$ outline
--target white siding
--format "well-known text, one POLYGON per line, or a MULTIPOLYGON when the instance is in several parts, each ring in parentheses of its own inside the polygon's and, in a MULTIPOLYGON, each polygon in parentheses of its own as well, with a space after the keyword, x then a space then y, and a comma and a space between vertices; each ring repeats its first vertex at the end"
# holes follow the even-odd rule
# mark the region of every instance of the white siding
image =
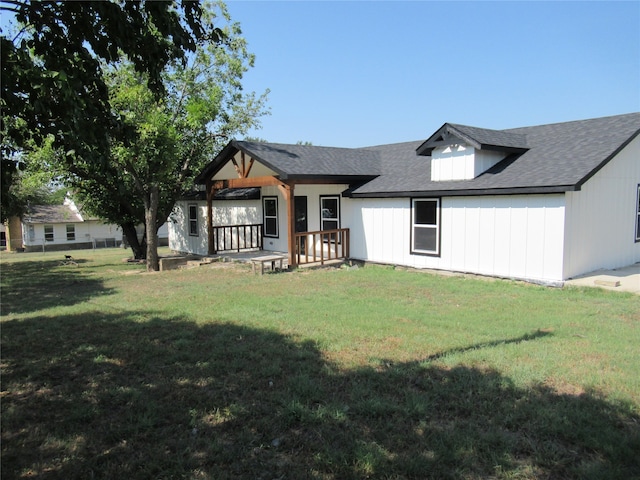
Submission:
MULTIPOLYGON (((194 202, 186 201, 178 201, 168 222, 169 232, 169 246, 172 251, 202 255, 208 255, 207 208, 205 201, 194 202), (188 207, 195 204, 197 208, 198 235, 189 235, 188 207)), ((262 222, 262 208, 259 200, 244 200, 242 201, 217 201, 213 203, 213 221, 215 226, 253 224, 262 222)))
POLYGON ((362 222, 352 221, 351 257, 377 262, 403 265, 419 268, 430 268, 550 282, 562 281, 562 256, 564 241, 564 198, 562 194, 548 195, 465 197, 443 198, 441 216, 441 251, 439 257, 433 256, 414 255, 410 253, 411 207, 410 199, 354 199, 350 201, 352 219, 361 216, 362 222))
POLYGON ((105 224, 99 221, 84 221, 86 222, 46 224, 53 226, 53 241, 45 241, 44 228, 45 224, 35 224, 23 223, 23 243, 25 247, 39 247, 51 245, 67 245, 71 247, 76 244, 84 244, 91 243, 97 239, 114 239, 119 246, 122 240, 122 231, 118 226, 110 224, 105 224), (67 225, 74 225, 75 235, 75 240, 67 240, 67 225))
POLYGON ((565 264, 565 277, 569 278, 595 270, 615 268, 633 264, 640 261, 640 243, 635 242, 635 214, 637 206, 637 187, 640 182, 640 137, 637 137, 595 175, 583 185, 579 192, 567 192, 567 212, 565 264))
MULTIPOLYGON (((308 231, 316 231, 320 230, 320 198, 323 196, 340 196, 343 191, 349 186, 347 185, 297 185, 294 190, 294 196, 307 196, 308 231)), ((279 238, 264 237, 264 249, 272 251, 288 252, 287 225, 287 206, 281 191, 277 186, 270 187, 262 187, 262 196, 278 196, 278 222, 279 238)), ((344 228, 348 226, 345 222, 347 219, 345 211, 345 199, 340 197, 340 226, 344 228)), ((262 206, 260 206, 260 218, 259 222, 262 222, 262 206)))
POLYGON ((478 150, 470 146, 464 145, 454 145, 456 146, 440 147, 433 150, 431 158, 431 181, 437 181, 458 180, 473 179, 496 164, 505 157, 505 153, 478 150))

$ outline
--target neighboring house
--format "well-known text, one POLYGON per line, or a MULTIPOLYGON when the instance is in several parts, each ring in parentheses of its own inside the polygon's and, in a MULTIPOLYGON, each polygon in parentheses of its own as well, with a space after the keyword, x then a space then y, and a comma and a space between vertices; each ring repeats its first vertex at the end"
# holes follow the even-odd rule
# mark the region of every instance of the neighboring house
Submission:
POLYGON ((11 249, 22 248, 26 251, 45 251, 90 248, 114 247, 122 245, 122 231, 117 225, 107 224, 96 218, 87 216, 78 209, 72 200, 66 198, 63 205, 47 205, 31 206, 22 219, 22 246, 14 246, 12 241, 11 249))
POLYGON ((250 247, 286 252, 293 266, 330 255, 380 263, 498 276, 554 284, 593 270, 629 265, 640 261, 640 113, 508 130, 493 130, 446 123, 426 140, 356 149, 232 141, 195 179, 202 192, 177 202, 170 228, 170 246, 173 250, 203 255, 250 247), (254 231, 261 236, 254 242, 254 231))

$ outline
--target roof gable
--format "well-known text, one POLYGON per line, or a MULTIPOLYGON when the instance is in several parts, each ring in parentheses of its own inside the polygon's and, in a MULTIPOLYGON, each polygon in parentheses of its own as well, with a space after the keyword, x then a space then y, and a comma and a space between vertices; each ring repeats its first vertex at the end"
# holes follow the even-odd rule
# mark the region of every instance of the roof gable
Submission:
POLYGON ((281 180, 309 178, 344 179, 342 180, 372 178, 381 173, 379 156, 374 152, 361 149, 267 143, 233 140, 222 151, 196 178, 196 183, 203 184, 223 168, 233 157, 237 152, 243 152, 251 158, 273 171, 281 180))
POLYGON ((528 148, 527 139, 525 134, 508 132, 499 130, 493 130, 456 124, 446 123, 422 144, 417 149, 417 154, 423 156, 428 156, 436 147, 444 147, 456 144, 463 143, 480 150, 494 150, 508 152, 525 152, 528 148))

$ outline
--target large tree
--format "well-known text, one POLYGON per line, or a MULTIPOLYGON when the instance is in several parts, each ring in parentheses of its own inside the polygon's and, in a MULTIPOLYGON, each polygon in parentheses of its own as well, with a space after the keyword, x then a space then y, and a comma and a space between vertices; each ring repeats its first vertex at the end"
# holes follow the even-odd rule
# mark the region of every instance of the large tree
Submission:
POLYGON ((109 160, 102 164, 86 163, 79 159, 74 160, 74 169, 67 178, 83 196, 85 205, 104 218, 121 226, 137 258, 146 258, 149 270, 158 270, 157 229, 167 220, 179 195, 191 186, 193 177, 215 154, 230 137, 243 135, 251 128, 259 125, 260 117, 265 114, 266 92, 260 96, 242 91, 242 75, 254 64, 254 56, 248 52, 246 42, 237 23, 232 22, 224 4, 204 5, 202 18, 210 22, 215 15, 217 23, 223 23, 221 42, 201 44, 185 65, 173 63, 163 72, 162 79, 166 93, 162 98, 156 97, 143 76, 126 61, 109 70, 110 105, 122 120, 123 134, 111 138, 109 160), (135 226, 142 222, 145 226, 142 244, 136 236, 135 226))
POLYGON ((56 148, 76 154, 69 157, 70 162, 79 157, 99 162, 105 162, 111 140, 122 133, 122 123, 111 107, 103 66, 127 58, 138 72, 144 73, 149 89, 159 98, 165 93, 162 77, 165 66, 177 60, 186 61, 188 52, 193 52, 200 41, 220 42, 221 31, 203 19, 199 1, 124 1, 43 2, 24 0, 0 0, 0 13, 6 17, 13 14, 17 22, 17 31, 3 30, 0 37, 1 66, 2 70, 1 93, 2 122, 0 126, 2 162, 2 204, 6 203, 10 183, 21 162, 20 152, 32 145, 39 145, 50 136, 56 148))

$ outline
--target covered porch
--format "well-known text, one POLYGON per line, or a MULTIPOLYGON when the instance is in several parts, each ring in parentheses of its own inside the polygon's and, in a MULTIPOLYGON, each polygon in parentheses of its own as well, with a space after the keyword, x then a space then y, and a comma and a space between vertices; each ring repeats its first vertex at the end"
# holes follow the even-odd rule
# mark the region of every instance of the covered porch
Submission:
POLYGON ((375 177, 375 163, 369 154, 346 149, 297 145, 268 144, 243 141, 231 141, 223 150, 196 178, 196 183, 203 185, 206 198, 206 227, 207 255, 213 255, 225 252, 260 251, 272 252, 279 251, 286 255, 288 268, 294 268, 300 265, 319 264, 348 259, 350 255, 350 230, 342 225, 341 204, 343 192, 354 185, 375 177), (249 222, 215 223, 216 195, 223 190, 260 189, 260 203, 249 222))
POLYGON ((252 224, 216 226, 208 224, 207 228, 211 230, 208 255, 217 255, 234 260, 247 261, 260 255, 273 254, 285 256, 287 260, 286 265, 292 268, 305 265, 322 265, 347 260, 349 256, 349 228, 343 228, 327 230, 297 232, 293 233, 293 250, 283 252, 264 249, 263 224, 252 224))

